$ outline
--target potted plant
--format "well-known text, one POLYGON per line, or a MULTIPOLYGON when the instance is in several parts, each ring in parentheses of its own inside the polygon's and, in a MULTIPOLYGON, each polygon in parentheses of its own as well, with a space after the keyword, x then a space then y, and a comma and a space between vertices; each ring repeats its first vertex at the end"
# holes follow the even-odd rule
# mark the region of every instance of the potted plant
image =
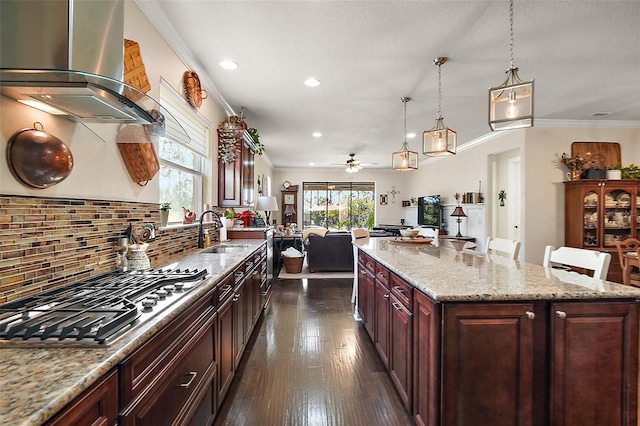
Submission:
POLYGON ((160 226, 163 227, 167 227, 169 212, 171 208, 171 203, 165 202, 166 203, 161 203, 160 208, 160 226))
POLYGON ((234 222, 236 217, 236 213, 234 209, 230 207, 226 209, 225 208, 224 215, 226 222, 226 226, 227 228, 231 228, 234 226, 234 222))
POLYGON ((249 128, 248 131, 252 138, 255 146, 256 147, 252 150, 253 154, 259 155, 263 154, 265 150, 265 146, 259 140, 260 136, 257 129, 253 128, 249 128))
POLYGON ((620 168, 621 172, 621 178, 624 179, 632 179, 636 180, 640 179, 640 167, 632 163, 628 166, 620 168))
POLYGON ((567 174, 567 176, 571 181, 580 179, 582 172, 584 166, 586 161, 585 158, 579 155, 571 156, 567 153, 563 153, 560 159, 561 164, 563 164, 570 171, 567 174))

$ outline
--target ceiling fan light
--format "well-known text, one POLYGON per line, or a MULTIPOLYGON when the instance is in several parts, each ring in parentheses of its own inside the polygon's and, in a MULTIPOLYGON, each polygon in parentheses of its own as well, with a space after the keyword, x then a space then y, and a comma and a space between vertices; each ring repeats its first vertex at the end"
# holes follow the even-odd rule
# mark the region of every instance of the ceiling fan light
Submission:
POLYGON ((440 116, 436 121, 436 125, 429 130, 423 132, 423 154, 434 157, 452 155, 456 154, 457 146, 457 133, 453 130, 446 127, 443 122, 443 117, 440 116))

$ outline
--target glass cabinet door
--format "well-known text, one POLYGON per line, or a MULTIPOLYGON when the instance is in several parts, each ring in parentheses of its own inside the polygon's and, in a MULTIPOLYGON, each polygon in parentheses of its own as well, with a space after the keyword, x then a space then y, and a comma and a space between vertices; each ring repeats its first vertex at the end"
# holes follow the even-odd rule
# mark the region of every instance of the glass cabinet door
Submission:
POLYGON ((631 206, 632 200, 632 194, 626 189, 610 187, 605 187, 603 192, 604 210, 604 231, 603 246, 608 247, 615 247, 617 241, 622 241, 632 235, 632 226, 636 228, 636 224, 632 224, 632 220, 635 215, 635 206, 631 206))
POLYGON ((599 244, 599 230, 598 226, 599 222, 599 199, 597 189, 586 191, 583 198, 584 218, 584 239, 583 243, 585 247, 598 246, 599 244))

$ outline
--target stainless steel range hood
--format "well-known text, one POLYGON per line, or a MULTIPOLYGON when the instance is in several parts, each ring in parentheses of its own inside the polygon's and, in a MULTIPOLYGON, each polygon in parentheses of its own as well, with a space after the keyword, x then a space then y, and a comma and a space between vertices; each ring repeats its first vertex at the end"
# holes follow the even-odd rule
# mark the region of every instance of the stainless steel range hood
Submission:
POLYGON ((52 113, 80 123, 155 124, 157 115, 154 111, 160 111, 165 121, 174 121, 178 130, 184 132, 181 139, 190 140, 187 135, 177 121, 153 99, 137 89, 123 82, 124 28, 124 0, 1 0, 0 6, 0 94, 26 104, 43 103, 54 109, 52 113))

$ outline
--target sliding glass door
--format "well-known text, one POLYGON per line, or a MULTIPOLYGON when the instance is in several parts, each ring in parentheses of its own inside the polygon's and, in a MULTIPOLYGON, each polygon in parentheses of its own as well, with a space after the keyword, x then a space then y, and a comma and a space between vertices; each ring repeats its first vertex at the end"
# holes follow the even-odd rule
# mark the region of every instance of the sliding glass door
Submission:
POLYGON ((304 182, 303 187, 303 228, 322 227, 332 230, 349 230, 355 227, 372 228, 375 222, 374 211, 374 204, 375 184, 371 182, 304 182))

